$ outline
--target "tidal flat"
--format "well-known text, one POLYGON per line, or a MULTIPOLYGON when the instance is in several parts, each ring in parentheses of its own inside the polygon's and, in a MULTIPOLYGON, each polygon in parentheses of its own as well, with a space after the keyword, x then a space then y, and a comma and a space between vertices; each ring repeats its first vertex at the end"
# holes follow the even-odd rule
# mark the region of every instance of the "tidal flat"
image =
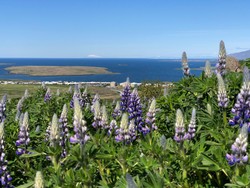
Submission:
POLYGON ((73 75, 84 75, 103 74, 115 74, 115 73, 108 71, 107 68, 103 67, 82 66, 81 66, 11 66, 4 69, 10 72, 8 73, 15 74, 23 74, 33 76, 54 76, 73 75))

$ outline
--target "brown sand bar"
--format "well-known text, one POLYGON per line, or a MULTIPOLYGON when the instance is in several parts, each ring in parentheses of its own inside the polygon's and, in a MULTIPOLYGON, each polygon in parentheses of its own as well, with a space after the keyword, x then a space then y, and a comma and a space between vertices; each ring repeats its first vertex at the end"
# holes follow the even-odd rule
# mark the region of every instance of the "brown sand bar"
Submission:
POLYGON ((24 74, 34 76, 53 76, 72 75, 83 75, 102 74, 116 74, 107 70, 107 68, 103 67, 82 66, 81 66, 11 66, 4 69, 8 71, 12 74, 24 74))

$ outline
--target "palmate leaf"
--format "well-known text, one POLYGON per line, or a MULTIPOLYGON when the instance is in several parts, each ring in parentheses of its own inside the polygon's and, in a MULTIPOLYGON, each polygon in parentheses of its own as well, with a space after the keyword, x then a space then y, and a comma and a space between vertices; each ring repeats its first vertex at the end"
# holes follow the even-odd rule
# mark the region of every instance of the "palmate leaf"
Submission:
POLYGON ((15 187, 18 188, 28 188, 33 187, 34 183, 34 181, 31 181, 27 182, 28 183, 15 187))

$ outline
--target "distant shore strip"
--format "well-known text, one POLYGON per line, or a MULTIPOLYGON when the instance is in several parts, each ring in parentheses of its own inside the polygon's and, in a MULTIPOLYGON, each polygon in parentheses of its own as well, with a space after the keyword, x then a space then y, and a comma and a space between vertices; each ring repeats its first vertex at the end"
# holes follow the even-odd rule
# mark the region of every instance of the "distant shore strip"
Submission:
POLYGON ((108 69, 104 67, 84 66, 13 66, 5 68, 5 70, 9 71, 10 74, 23 74, 33 76, 66 76, 83 75, 87 75, 106 74, 117 74, 119 73, 114 73, 107 70, 108 69))

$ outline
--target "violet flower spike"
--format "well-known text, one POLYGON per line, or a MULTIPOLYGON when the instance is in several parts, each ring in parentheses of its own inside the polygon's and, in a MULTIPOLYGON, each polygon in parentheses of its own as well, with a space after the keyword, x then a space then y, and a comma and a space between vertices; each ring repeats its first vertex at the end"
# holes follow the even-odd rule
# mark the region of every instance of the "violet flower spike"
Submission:
POLYGON ((5 149, 4 136, 4 122, 1 122, 0 125, 0 179, 1 177, 0 183, 0 187, 10 188, 14 188, 13 187, 10 182, 11 182, 12 179, 7 169, 8 162, 5 158, 6 155, 4 149, 5 149))
POLYGON ((81 147, 91 138, 87 135, 87 132, 86 121, 84 120, 83 119, 82 111, 78 100, 76 98, 74 101, 74 120, 73 122, 75 135, 70 137, 70 142, 73 143, 80 143, 81 147))
POLYGON ((130 99, 131 95, 130 86, 129 78, 128 77, 124 87, 123 92, 121 94, 121 103, 120 101, 121 110, 123 113, 128 111, 130 99))
POLYGON ((18 136, 18 140, 16 142, 17 149, 16 154, 18 155, 27 154, 28 152, 27 150, 29 142, 30 142, 29 131, 29 123, 28 112, 24 112, 26 113, 24 114, 22 122, 20 122, 20 127, 18 128, 20 128, 18 136))
POLYGON ((80 86, 76 84, 74 89, 74 93, 72 97, 72 100, 70 102, 70 108, 74 108, 74 100, 77 99, 78 100, 81 107, 84 106, 82 104, 82 100, 81 93, 79 87, 80 86))
POLYGON ((68 131, 69 133, 67 122, 67 106, 68 105, 64 104, 63 108, 59 121, 60 137, 60 141, 59 145, 62 147, 62 151, 61 155, 63 158, 66 157, 67 153, 66 148, 66 143, 69 136, 69 135, 68 131))
POLYGON ((185 128, 183 115, 180 109, 178 109, 176 113, 176 118, 175 129, 175 133, 174 140, 177 142, 182 142, 186 139, 184 137, 185 135, 185 128))
POLYGON ((219 50, 218 63, 216 65, 216 73, 222 75, 224 75, 226 72, 226 52, 225 45, 223 41, 220 41, 220 46, 219 50))
POLYGON ((120 118, 121 116, 121 111, 120 102, 118 101, 117 100, 115 108, 112 114, 113 118, 116 119, 120 118))
POLYGON ((48 88, 44 97, 44 102, 46 102, 50 100, 52 96, 50 88, 48 88))
POLYGON ((228 104, 229 101, 228 98, 224 82, 222 76, 219 74, 217 74, 218 84, 218 103, 219 107, 224 108, 226 108, 228 104))
POLYGON ((236 139, 231 148, 232 154, 226 154, 226 158, 228 162, 229 165, 231 166, 235 164, 239 164, 242 165, 247 163, 248 161, 247 144, 248 146, 248 125, 245 123, 242 127, 239 135, 236 139))
POLYGON ((182 57, 182 67, 184 76, 190 76, 190 69, 188 65, 188 61, 186 52, 183 52, 182 57))
POLYGON ((246 123, 248 124, 248 132, 250 132, 250 126, 249 122, 250 114, 250 90, 249 73, 249 69, 246 67, 244 67, 243 72, 244 75, 243 82, 242 86, 238 95, 237 96, 236 102, 234 106, 231 111, 234 116, 233 119, 230 120, 229 123, 232 126, 234 126, 238 124, 241 128, 245 122, 246 123))
POLYGON ((112 133, 116 132, 116 131, 118 128, 116 120, 112 120, 110 123, 108 130, 108 133, 109 137, 112 133))
POLYGON ((100 103, 100 97, 98 93, 96 95, 95 93, 94 99, 93 97, 91 108, 91 110, 94 114, 94 106, 96 101, 99 101, 100 103))
POLYGON ((188 126, 188 130, 187 133, 185 133, 184 139, 186 139, 190 140, 194 138, 196 129, 196 110, 194 107, 192 111, 192 116, 190 122, 188 126))
POLYGON ((148 111, 146 115, 146 124, 148 125, 150 133, 151 132, 155 130, 157 130, 157 127, 155 123, 156 107, 156 101, 154 98, 151 103, 148 111))
MULTIPOLYGON (((129 116, 129 120, 135 119, 135 123, 136 129, 140 132, 142 132, 144 125, 142 114, 142 106, 140 100, 140 98, 138 94, 137 89, 134 89, 130 97, 129 105, 128 108, 129 116)), ((147 131, 142 134, 147 134, 145 133, 149 131, 147 131)))
POLYGON ((101 122, 102 117, 100 104, 98 99, 97 102, 96 100, 93 107, 94 115, 94 123, 93 121, 92 125, 94 128, 98 128, 102 127, 101 122))
POLYGON ((16 115, 15 120, 18 121, 21 114, 23 103, 25 99, 24 95, 18 102, 17 107, 17 111, 16 115))
POLYGON ((2 98, 2 100, 0 102, 0 123, 4 121, 6 117, 5 111, 6 111, 7 96, 6 93, 2 98))

